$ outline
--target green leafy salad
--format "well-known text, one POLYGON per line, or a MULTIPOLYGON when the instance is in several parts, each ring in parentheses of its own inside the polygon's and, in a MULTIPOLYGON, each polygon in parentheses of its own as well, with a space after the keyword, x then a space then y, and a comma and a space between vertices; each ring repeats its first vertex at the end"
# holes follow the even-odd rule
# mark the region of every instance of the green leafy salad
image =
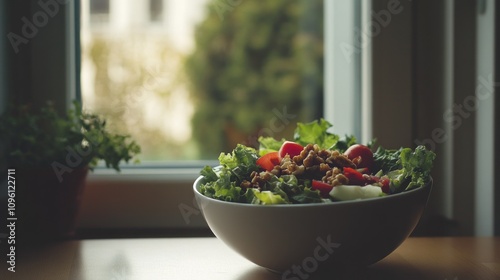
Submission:
POLYGON ((219 157, 220 166, 214 167, 207 166, 200 171, 202 176, 200 190, 203 195, 223 201, 254 204, 292 204, 315 203, 334 203, 338 201, 382 197, 422 187, 431 181, 430 173, 436 154, 420 145, 414 149, 406 148, 391 150, 379 147, 372 153, 373 144, 364 145, 358 144, 356 138, 352 136, 341 137, 327 131, 333 126, 323 119, 309 123, 298 123, 294 134, 293 141, 277 140, 271 137, 259 137, 260 148, 258 149, 238 144, 231 153, 222 153, 219 157))

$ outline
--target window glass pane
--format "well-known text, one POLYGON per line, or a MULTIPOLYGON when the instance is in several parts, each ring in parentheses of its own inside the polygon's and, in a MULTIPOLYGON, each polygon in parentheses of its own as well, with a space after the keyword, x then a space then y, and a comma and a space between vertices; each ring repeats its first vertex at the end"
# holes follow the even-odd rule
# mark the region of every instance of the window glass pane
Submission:
POLYGON ((238 143, 256 146, 258 136, 290 137, 297 121, 309 121, 322 117, 323 71, 323 0, 275 0, 271 1, 195 0, 191 1, 175 0, 154 1, 150 0, 120 1, 120 5, 110 5, 111 16, 106 28, 96 28, 92 23, 93 18, 84 15, 90 11, 82 0, 82 91, 84 106, 105 116, 112 130, 130 134, 142 147, 142 160, 215 159, 221 151, 230 151, 238 143), (152 5, 165 5, 169 9, 155 8, 164 12, 161 25, 153 24, 152 5))
POLYGON ((94 26, 99 25, 103 23, 107 23, 109 21, 110 5, 110 0, 90 0, 89 11, 87 10, 83 10, 87 13, 91 12, 90 13, 90 20, 94 26))
POLYGON ((109 14, 109 8, 110 10, 109 4, 109 0, 91 0, 90 3, 90 13, 93 14, 109 14))
POLYGON ((163 0, 149 0, 149 8, 150 20, 153 22, 159 22, 162 20, 163 16, 163 0))

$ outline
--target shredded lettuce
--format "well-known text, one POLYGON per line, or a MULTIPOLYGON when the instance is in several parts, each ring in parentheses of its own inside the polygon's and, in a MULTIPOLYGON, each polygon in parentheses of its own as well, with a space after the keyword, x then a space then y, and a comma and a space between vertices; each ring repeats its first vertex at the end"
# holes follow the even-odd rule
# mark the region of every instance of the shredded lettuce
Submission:
POLYGON ((400 156, 401 162, 403 168, 407 174, 407 176, 411 176, 411 180, 405 190, 410 190, 422 186, 427 183, 430 179, 430 174, 433 164, 433 162, 436 156, 432 151, 428 150, 422 145, 417 147, 413 152, 411 149, 403 149, 400 156))
MULTIPOLYGON (((272 175, 270 180, 266 183, 262 189, 249 188, 245 190, 238 185, 244 180, 250 180, 248 172, 247 177, 241 179, 233 173, 238 167, 229 168, 234 165, 230 164, 221 166, 223 167, 216 173, 211 167, 206 167, 200 172, 204 177, 200 191, 205 195, 212 198, 226 201, 256 204, 280 204, 303 203, 322 203, 326 202, 320 196, 319 191, 310 189, 310 180, 299 180, 295 175, 284 175, 280 177, 272 175)), ((220 158, 224 161, 229 158, 227 154, 220 158)), ((245 169, 241 166, 240 170, 245 169)))
POLYGON ((394 170, 400 169, 402 168, 400 160, 400 155, 403 149, 403 148, 396 150, 389 150, 382 148, 384 147, 379 146, 374 154, 373 153, 374 159, 374 165, 373 170, 381 170, 384 174, 394 170))
MULTIPOLYGON (((259 137, 259 150, 242 145, 237 145, 231 153, 221 153, 219 157, 220 166, 216 168, 207 166, 200 171, 203 178, 200 189, 201 193, 209 197, 225 201, 256 204, 281 204, 324 203, 331 202, 333 200, 322 198, 318 190, 313 190, 311 180, 316 178, 297 177, 293 175, 268 175, 270 179, 260 184, 259 188, 242 188, 242 182, 251 180, 251 173, 263 171, 256 163, 259 157, 269 152, 279 150, 285 139, 277 140, 270 137, 259 137)), ((376 177, 385 176, 389 178, 390 193, 397 193, 423 186, 428 183, 431 177, 430 172, 436 155, 431 151, 419 145, 416 149, 402 148, 395 150, 389 150, 379 147, 374 154, 374 166, 370 169, 376 177)), ((294 141, 302 145, 317 144, 322 149, 333 149, 343 152, 349 147, 357 142, 355 136, 346 135, 342 138, 327 131, 333 126, 325 119, 321 120, 308 123, 298 123, 294 136, 294 141)))
POLYGON ((270 204, 287 204, 290 203, 286 201, 281 195, 273 193, 274 192, 268 191, 260 191, 256 189, 252 189, 254 195, 257 200, 252 201, 253 204, 265 204, 263 205, 270 204))
POLYGON ((424 185, 430 181, 430 174, 433 164, 433 162, 436 156, 435 153, 425 148, 426 147, 421 145, 413 150, 409 148, 398 149, 399 157, 396 164, 402 168, 390 171, 387 174, 390 180, 390 186, 393 193, 410 190, 424 185))
POLYGON ((221 153, 219 157, 219 161, 221 166, 217 173, 213 168, 207 166, 200 172, 204 177, 200 191, 206 196, 220 200, 236 202, 247 202, 248 198, 247 190, 244 190, 239 186, 243 180, 248 180, 252 171, 259 171, 260 169, 256 162, 258 155, 256 149, 242 145, 238 145, 232 152, 227 154, 221 153))
POLYGON ((296 176, 292 175, 284 175, 280 177, 273 176, 268 183, 270 189, 275 193, 279 194, 291 203, 319 203, 323 202, 319 193, 319 191, 311 190, 310 181, 308 180, 299 180, 296 176))
POLYGON ((319 191, 310 189, 312 188, 304 188, 303 191, 296 194, 291 197, 291 201, 294 203, 300 203, 298 204, 309 203, 320 203, 325 202, 321 197, 319 194, 319 191))
POLYGON ((209 197, 220 200, 234 202, 245 202, 246 200, 241 188, 233 181, 230 170, 222 169, 220 173, 217 174, 215 172, 211 173, 207 171, 210 167, 205 167, 202 172, 202 174, 207 174, 211 177, 204 177, 200 190, 203 194, 209 197), (214 179, 213 174, 217 175, 214 179))
POLYGON ((234 181, 238 185, 244 180, 249 178, 250 174, 254 171, 259 171, 260 167, 255 163, 259 156, 256 150, 253 148, 238 144, 232 152, 227 154, 221 153, 219 157, 219 161, 221 165, 224 169, 229 171, 231 175, 231 181, 234 181))
POLYGON ((256 150, 250 147, 245 146, 240 144, 238 144, 234 150, 230 153, 226 154, 222 153, 220 154, 219 159, 220 164, 226 167, 230 168, 234 168, 242 165, 250 167, 256 166, 256 161, 258 157, 256 150))
POLYGON ((204 182, 216 181, 218 179, 218 175, 216 174, 214 169, 213 168, 209 166, 205 166, 201 171, 200 173, 204 178, 204 182))

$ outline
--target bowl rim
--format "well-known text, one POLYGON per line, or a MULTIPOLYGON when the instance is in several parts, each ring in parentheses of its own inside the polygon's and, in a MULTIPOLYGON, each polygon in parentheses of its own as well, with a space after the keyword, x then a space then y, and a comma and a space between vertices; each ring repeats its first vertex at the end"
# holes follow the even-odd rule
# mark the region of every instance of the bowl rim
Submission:
POLYGON ((389 199, 397 199, 402 197, 411 196, 416 193, 425 191, 433 186, 433 179, 431 176, 429 182, 422 186, 411 190, 389 195, 382 197, 360 199, 344 201, 338 201, 330 203, 314 203, 292 204, 255 204, 236 202, 225 201, 212 198, 206 196, 199 191, 199 187, 201 186, 201 180, 205 177, 201 175, 194 181, 193 186, 193 190, 195 194, 209 201, 224 204, 245 207, 272 208, 278 208, 301 207, 331 207, 334 205, 362 204, 367 203, 381 201, 386 201, 389 199))

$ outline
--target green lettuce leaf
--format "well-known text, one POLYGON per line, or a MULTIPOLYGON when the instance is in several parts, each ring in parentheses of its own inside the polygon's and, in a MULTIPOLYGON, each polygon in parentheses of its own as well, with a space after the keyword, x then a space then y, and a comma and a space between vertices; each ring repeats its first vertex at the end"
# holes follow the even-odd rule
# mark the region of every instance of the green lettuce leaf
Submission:
POLYGON ((302 145, 313 144, 317 144, 320 148, 325 149, 332 149, 339 139, 339 136, 335 134, 330 133, 326 130, 333 126, 327 121, 323 119, 318 120, 320 121, 314 121, 306 124, 302 123, 297 123, 297 127, 294 134, 294 141, 302 145))
POLYGON ((424 185, 430 181, 430 174, 433 164, 433 162, 436 156, 434 152, 426 149, 425 146, 420 145, 414 150, 407 148, 398 150, 399 154, 399 158, 396 165, 403 167, 400 169, 392 170, 387 173, 390 180, 390 188, 393 193, 410 190, 424 185))
POLYGON ((252 189, 254 195, 256 199, 256 200, 252 201, 253 204, 262 204, 266 205, 273 204, 288 204, 288 203, 281 195, 273 193, 274 192, 268 191, 260 191, 257 189, 252 189))
POLYGON ((257 151, 253 148, 238 144, 232 152, 227 154, 221 153, 219 157, 219 161, 224 170, 230 171, 231 175, 231 181, 235 181, 238 186, 243 180, 249 179, 250 174, 254 171, 259 171, 260 167, 256 163, 256 161, 259 157, 257 151))
POLYGON ((279 150, 284 142, 285 142, 285 139, 277 140, 272 137, 265 137, 261 136, 258 138, 259 144, 260 142, 259 149, 259 155, 262 156, 270 152, 274 152, 279 150))
POLYGON ((238 144, 234 150, 230 153, 226 154, 222 152, 218 158, 221 165, 228 168, 234 168, 240 165, 251 166, 256 165, 256 160, 258 159, 258 155, 256 150, 250 147, 245 146, 240 144, 238 144))
POLYGON ((349 147, 357 143, 357 140, 355 136, 353 135, 345 135, 345 136, 341 138, 333 145, 331 149, 333 150, 337 150, 341 153, 345 152, 349 147))
POLYGON ((433 162, 436 156, 434 152, 426 149, 425 146, 419 145, 413 152, 409 149, 403 149, 400 156, 401 160, 401 164, 406 172, 411 173, 411 180, 405 190, 410 190, 414 188, 422 186, 427 183, 430 179, 430 174, 433 164, 433 162))
POLYGON ((251 172, 260 170, 256 163, 258 156, 257 151, 253 148, 242 145, 238 145, 232 152, 227 154, 221 153, 219 159, 221 169, 216 172, 213 168, 207 166, 202 169, 200 173, 204 177, 200 189, 201 193, 209 197, 225 201, 240 202, 247 202, 247 196, 246 191, 239 186, 243 180, 249 180, 251 172))
MULTIPOLYGON (((374 159, 374 163, 373 170, 382 170, 384 174, 394 170, 400 169, 402 168, 400 159, 400 155, 403 150, 403 148, 396 150, 389 150, 382 148, 384 147, 379 146, 374 154, 373 153, 374 159)), ((407 149, 410 150, 412 149, 407 149)))
POLYGON ((319 191, 310 189, 311 188, 304 188, 302 192, 296 194, 291 197, 291 201, 294 203, 320 203, 324 202, 319 193, 319 191))
POLYGON ((288 201, 292 203, 319 203, 323 202, 319 193, 319 191, 311 190, 311 185, 310 180, 299 180, 296 176, 292 175, 282 175, 283 176, 279 177, 274 176, 269 182, 270 188, 273 192, 279 194, 283 197, 288 201))
POLYGON ((208 166, 205 166, 200 172, 201 175, 204 176, 204 181, 202 182, 207 182, 216 181, 218 178, 218 176, 212 167, 208 166))

